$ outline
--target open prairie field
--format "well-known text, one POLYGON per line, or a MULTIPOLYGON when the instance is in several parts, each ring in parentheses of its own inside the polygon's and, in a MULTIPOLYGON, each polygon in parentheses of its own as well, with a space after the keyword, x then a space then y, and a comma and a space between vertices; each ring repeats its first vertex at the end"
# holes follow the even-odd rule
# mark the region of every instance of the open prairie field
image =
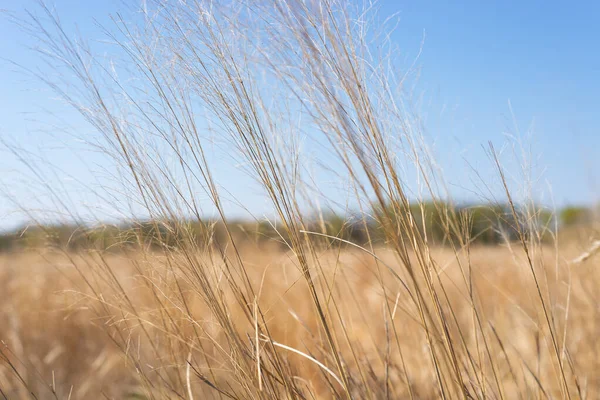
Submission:
POLYGON ((88 2, 27 0, 0 12, 0 60, 0 220, 0 399, 142 399, 146 400, 271 399, 600 399, 600 244, 598 94, 597 14, 591 3, 567 8, 527 1, 519 4, 343 0, 148 0, 88 2))
MULTIPOLYGON (((467 252, 434 247, 426 256, 433 286, 427 296, 438 296, 439 315, 425 316, 415 299, 417 287, 427 282, 412 282, 407 269, 393 251, 380 247, 373 254, 350 246, 321 250, 310 267, 315 290, 321 300, 321 311, 316 310, 310 289, 294 256, 280 248, 245 244, 236 261, 231 255, 142 252, 111 254, 94 253, 24 252, 0 257, 0 334, 1 340, 0 387, 5 398, 103 398, 186 398, 190 392, 197 398, 249 398, 249 393, 285 396, 285 387, 277 375, 286 373, 298 397, 331 398, 341 396, 347 384, 354 398, 436 398, 440 396, 436 374, 450 380, 455 367, 465 391, 492 398, 560 398, 562 372, 573 396, 595 398, 600 395, 599 367, 600 281, 597 258, 570 263, 585 250, 572 244, 557 253, 555 247, 537 247, 531 254, 536 283, 524 252, 520 248, 475 246, 467 252), (346 378, 343 382, 328 340, 333 341, 346 378), (317 313, 323 312, 328 325, 325 331, 317 313), (242 290, 246 281, 237 273, 247 274, 248 290, 242 290)), ((409 255, 411 267, 418 268, 419 259, 412 251, 409 255)))

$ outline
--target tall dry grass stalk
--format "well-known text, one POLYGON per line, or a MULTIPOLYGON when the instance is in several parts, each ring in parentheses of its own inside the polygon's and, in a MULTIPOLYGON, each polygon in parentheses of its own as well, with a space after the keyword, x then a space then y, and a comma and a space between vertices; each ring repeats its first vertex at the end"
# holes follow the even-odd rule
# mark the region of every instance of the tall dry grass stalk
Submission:
MULTIPOLYGON (((490 268, 482 267, 481 250, 471 248, 470 213, 457 213, 446 207, 443 180, 427 148, 418 120, 406 99, 409 75, 397 76, 388 22, 377 21, 376 8, 351 6, 340 0, 283 0, 210 2, 199 0, 183 2, 148 2, 141 17, 128 21, 116 15, 114 29, 105 32, 126 64, 103 63, 83 42, 70 37, 51 10, 42 6, 44 17, 33 17, 23 26, 41 40, 44 58, 61 72, 57 81, 38 75, 100 133, 99 146, 122 169, 123 189, 152 219, 161 250, 126 251, 127 269, 101 250, 85 256, 64 252, 61 259, 78 272, 76 301, 84 303, 124 361, 122 368, 131 371, 136 396, 147 398, 475 398, 584 397, 599 390, 597 382, 585 379, 573 354, 579 344, 569 333, 575 302, 584 309, 590 300, 572 291, 572 265, 563 261, 555 248, 544 245, 534 206, 522 208, 515 203, 494 149, 490 150, 511 207, 507 219, 519 234, 503 253, 507 266, 498 266, 490 249, 490 268), (209 223, 198 237, 187 225, 190 216, 203 221, 198 195, 208 196, 221 221, 228 227, 221 192, 207 157, 207 131, 221 135, 251 177, 258 182, 276 212, 278 228, 288 251, 262 257, 230 232, 227 240, 218 239, 209 223), (339 174, 347 177, 365 222, 375 218, 385 237, 386 249, 353 244, 311 229, 306 212, 317 206, 301 150, 301 139, 310 143, 324 140, 339 174), (426 197, 434 199, 451 251, 439 251, 410 208, 411 183, 405 171, 414 171, 426 197), (496 278, 501 277, 523 291, 505 291, 496 278)), ((65 397, 74 392, 62 388, 43 391, 30 380, 12 379, 14 394, 65 397)), ((18 361, 28 357, 8 347, 1 356, 18 378, 25 369, 18 361)), ((586 329, 578 314, 578 333, 586 329)))

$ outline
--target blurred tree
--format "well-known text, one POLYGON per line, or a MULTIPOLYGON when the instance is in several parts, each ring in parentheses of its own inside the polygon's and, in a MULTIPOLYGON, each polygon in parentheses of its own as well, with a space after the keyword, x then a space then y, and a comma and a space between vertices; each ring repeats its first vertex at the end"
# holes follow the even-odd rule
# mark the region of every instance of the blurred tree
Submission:
POLYGON ((560 222, 562 226, 570 226, 584 224, 591 221, 592 217, 592 213, 590 209, 585 207, 577 206, 570 206, 563 208, 560 212, 560 222))

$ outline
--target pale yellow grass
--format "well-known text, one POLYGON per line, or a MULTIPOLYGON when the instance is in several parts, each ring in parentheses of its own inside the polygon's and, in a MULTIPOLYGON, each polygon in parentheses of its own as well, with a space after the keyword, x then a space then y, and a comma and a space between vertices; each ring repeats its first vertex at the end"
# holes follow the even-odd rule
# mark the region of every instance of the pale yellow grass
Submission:
MULTIPOLYGON (((38 398, 108 398, 146 397, 137 368, 123 352, 135 353, 147 376, 153 376, 153 368, 172 369, 166 373, 200 399, 219 395, 199 376, 216 383, 226 382, 232 366, 218 346, 222 332, 203 303, 159 254, 137 253, 105 256, 107 261, 140 313, 138 320, 126 312, 109 284, 91 271, 98 266, 99 255, 72 255, 27 253, 0 256, 0 336, 4 358, 0 364, 0 387, 7 398, 28 398, 32 390, 38 398), (99 289, 95 299, 89 297, 73 264, 84 270, 99 289), (141 325, 153 332, 154 346, 164 346, 165 354, 156 353, 140 333, 141 325), (173 285, 181 284, 189 312, 183 312, 173 285), (176 355, 177 342, 186 337, 190 343, 182 343, 176 355), (177 336, 168 326, 177 325, 177 336), (107 306, 103 308, 97 297, 101 297, 107 306)), ((357 359, 368 367, 351 375, 358 381, 365 380, 371 387, 384 386, 388 375, 394 399, 409 396, 403 371, 409 371, 413 394, 420 398, 436 397, 434 370, 429 359, 426 338, 413 303, 386 270, 385 264, 403 275, 391 250, 377 250, 379 261, 359 250, 347 249, 341 252, 329 250, 320 255, 326 276, 318 276, 319 286, 328 286, 346 330, 338 346, 347 359, 357 359), (391 319, 402 347, 401 353, 391 336, 391 319), (385 297, 394 315, 386 317, 385 297)), ((490 340, 489 349, 507 398, 560 397, 560 389, 549 343, 545 343, 536 291, 525 261, 505 247, 477 247, 459 257, 464 264, 470 256, 478 312, 490 340)), ((306 286, 291 256, 280 250, 248 247, 241 252, 251 281, 260 291, 256 300, 262 310, 271 338, 279 345, 287 365, 301 386, 325 397, 331 396, 324 379, 331 376, 313 360, 331 367, 306 286), (305 354, 284 350, 287 346, 305 354)), ((569 349, 564 355, 567 374, 577 376, 574 391, 593 399, 600 395, 598 331, 600 327, 598 309, 600 276, 593 257, 576 266, 567 262, 581 250, 573 246, 563 250, 557 264, 553 248, 541 248, 535 258, 549 306, 553 311, 561 346, 569 349)), ((436 248, 431 255, 444 275, 442 279, 458 325, 462 327, 465 345, 485 361, 482 339, 472 336, 473 314, 454 251, 436 248)), ((253 342, 255 333, 241 314, 232 318, 241 334, 253 342)), ((168 384, 161 385, 165 371, 156 371, 155 397, 170 398, 168 384)), ((223 293, 235 311, 233 294, 223 293)))

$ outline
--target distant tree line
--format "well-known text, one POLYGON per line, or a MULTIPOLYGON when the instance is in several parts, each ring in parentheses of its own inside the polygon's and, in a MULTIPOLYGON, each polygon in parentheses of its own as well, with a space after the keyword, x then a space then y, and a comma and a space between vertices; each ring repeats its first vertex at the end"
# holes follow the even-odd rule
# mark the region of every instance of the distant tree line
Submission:
MULTIPOLYGON (((59 247, 75 251, 90 249, 119 251, 138 248, 157 249, 161 247, 178 246, 192 242, 198 245, 226 244, 231 238, 238 240, 247 240, 257 243, 279 243, 284 246, 287 239, 274 221, 231 221, 227 230, 222 222, 185 220, 181 221, 147 221, 117 225, 89 227, 73 224, 31 226, 0 235, 0 251, 9 251, 28 248, 59 247)), ((506 204, 452 206, 448 203, 432 202, 412 203, 405 212, 410 214, 412 227, 434 244, 445 245, 467 239, 470 243, 491 245, 519 239, 520 234, 527 235, 533 231, 543 234, 554 229, 556 223, 560 229, 590 225, 595 219, 595 212, 591 208, 572 206, 563 208, 556 214, 541 208, 532 212, 519 209, 514 210, 506 204)), ((346 241, 363 245, 370 243, 383 245, 385 236, 376 216, 363 217, 354 215, 342 215, 331 212, 321 216, 307 219, 307 230, 324 241, 330 243, 346 241)), ((399 223, 397 229, 406 229, 399 223)))

